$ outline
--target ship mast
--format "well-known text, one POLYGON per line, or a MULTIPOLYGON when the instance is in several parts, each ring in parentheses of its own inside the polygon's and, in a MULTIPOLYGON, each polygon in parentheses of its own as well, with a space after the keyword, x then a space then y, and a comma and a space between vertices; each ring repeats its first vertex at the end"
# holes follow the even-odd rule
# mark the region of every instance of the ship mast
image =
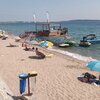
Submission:
POLYGON ((49 15, 48 11, 46 11, 47 23, 49 30, 50 32, 50 22, 49 15))
POLYGON ((36 33, 37 31, 37 23, 35 14, 34 13, 33 18, 35 27, 36 33))

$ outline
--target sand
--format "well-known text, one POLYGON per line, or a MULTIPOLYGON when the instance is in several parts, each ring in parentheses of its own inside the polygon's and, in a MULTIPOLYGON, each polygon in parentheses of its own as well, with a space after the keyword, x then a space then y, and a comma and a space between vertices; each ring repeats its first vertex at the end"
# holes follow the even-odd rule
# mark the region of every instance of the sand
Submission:
MULTIPOLYGON (((15 42, 13 38, 9 38, 6 40, 1 40, 0 38, 0 76, 5 82, 13 93, 13 95, 11 94, 7 95, 14 98, 21 96, 19 92, 19 79, 18 75, 22 73, 28 73, 32 71, 36 71, 38 74, 36 78, 36 86, 37 87, 33 86, 35 90, 34 91, 33 96, 34 100, 100 100, 100 86, 96 86, 92 84, 83 83, 78 80, 77 81, 77 77, 81 75, 83 73, 88 72, 98 76, 99 74, 100 73, 91 71, 85 67, 86 63, 86 62, 81 61, 58 53, 49 51, 43 48, 38 47, 40 48, 38 49, 46 54, 53 54, 53 56, 52 57, 48 57, 44 59, 38 60, 40 59, 32 59, 32 56, 36 56, 35 52, 33 51, 25 51, 24 49, 19 42, 15 42), (11 43, 15 45, 18 45, 18 47, 6 47, 10 44, 8 43, 11 43)), ((30 97, 28 97, 28 100, 33 100, 30 95, 30 97)), ((27 93, 27 88, 25 93, 26 95, 27 93)), ((25 100, 26 96, 23 100, 25 100)))
POLYGON ((0 78, 0 100, 12 100, 12 97, 7 95, 9 94, 13 95, 13 94, 7 85, 6 83, 5 85, 5 81, 4 83, 3 79, 0 78))

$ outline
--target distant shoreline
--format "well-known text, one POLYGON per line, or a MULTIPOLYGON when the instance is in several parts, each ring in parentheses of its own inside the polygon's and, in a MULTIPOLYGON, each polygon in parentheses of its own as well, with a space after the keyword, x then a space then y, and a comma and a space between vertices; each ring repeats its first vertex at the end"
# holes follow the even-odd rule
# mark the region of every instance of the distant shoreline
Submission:
MULTIPOLYGON (((82 21, 87 22, 95 22, 93 23, 97 22, 100 23, 100 20, 92 19, 94 20, 90 19, 75 19, 71 20, 67 20, 57 21, 52 21, 49 23, 56 23, 61 22, 59 23, 66 22, 84 22, 82 21)), ((0 21, 0 24, 4 24, 7 23, 5 24, 14 23, 32 23, 33 24, 35 22, 31 21, 0 21)), ((37 23, 40 23, 44 21, 42 21, 37 21, 37 23)))

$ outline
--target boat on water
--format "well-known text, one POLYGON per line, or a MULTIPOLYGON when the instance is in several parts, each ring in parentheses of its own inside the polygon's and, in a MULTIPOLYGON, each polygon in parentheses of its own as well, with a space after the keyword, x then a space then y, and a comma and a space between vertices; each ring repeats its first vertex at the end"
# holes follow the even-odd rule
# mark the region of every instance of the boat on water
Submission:
POLYGON ((86 35, 84 38, 83 36, 83 40, 84 40, 91 43, 100 43, 100 38, 97 38, 95 34, 89 34, 90 35, 86 35))
POLYGON ((87 40, 87 42, 94 43, 100 43, 100 39, 98 38, 96 38, 92 40, 87 40))
POLYGON ((70 47, 70 46, 71 45, 67 44, 61 43, 63 44, 59 44, 59 47, 63 48, 70 47))
POLYGON ((55 45, 59 46, 59 44, 61 44, 66 40, 70 38, 69 34, 68 33, 68 28, 62 27, 61 24, 49 23, 36 23, 35 28, 35 30, 33 31, 26 32, 22 34, 19 35, 19 37, 23 38, 27 38, 28 37, 29 38, 30 36, 30 40, 37 39, 35 40, 42 41, 46 40, 50 41, 55 45))
POLYGON ((45 36, 47 37, 52 36, 63 36, 64 37, 65 35, 65 38, 68 34, 68 28, 64 28, 66 27, 62 28, 61 25, 62 24, 57 24, 43 23, 38 23, 37 22, 35 31, 30 31, 23 33, 25 34, 20 34, 20 37, 24 38, 25 37, 29 36, 31 34, 32 36, 32 34, 38 37, 39 37, 42 36, 40 37, 45 36))
POLYGON ((95 34, 91 34, 84 36, 82 41, 81 39, 80 42, 79 46, 88 47, 92 44, 96 43, 100 43, 100 38, 97 38, 95 34))
POLYGON ((79 46, 82 47, 87 47, 91 46, 91 43, 86 41, 81 40, 79 46))
POLYGON ((47 18, 47 22, 37 22, 36 20, 36 16, 35 15, 33 16, 35 29, 34 31, 26 32, 24 34, 20 34, 19 37, 23 38, 27 38, 27 37, 31 40, 29 41, 34 40, 36 40, 40 42, 41 41, 49 41, 53 43, 54 45, 58 46, 62 44, 69 44, 69 46, 72 46, 73 42, 67 40, 71 38, 68 33, 68 28, 60 26, 62 25, 57 23, 52 22, 52 24, 49 20, 49 14, 47 10, 46 14, 47 18), (66 43, 67 42, 69 43, 66 43))

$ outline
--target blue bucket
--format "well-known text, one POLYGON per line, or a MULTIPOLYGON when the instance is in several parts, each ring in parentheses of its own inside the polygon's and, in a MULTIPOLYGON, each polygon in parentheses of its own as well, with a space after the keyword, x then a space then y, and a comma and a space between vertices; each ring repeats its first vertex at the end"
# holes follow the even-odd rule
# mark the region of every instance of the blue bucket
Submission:
POLYGON ((21 94, 25 92, 26 84, 26 79, 28 76, 28 74, 25 74, 23 73, 19 75, 20 81, 20 92, 21 94))

